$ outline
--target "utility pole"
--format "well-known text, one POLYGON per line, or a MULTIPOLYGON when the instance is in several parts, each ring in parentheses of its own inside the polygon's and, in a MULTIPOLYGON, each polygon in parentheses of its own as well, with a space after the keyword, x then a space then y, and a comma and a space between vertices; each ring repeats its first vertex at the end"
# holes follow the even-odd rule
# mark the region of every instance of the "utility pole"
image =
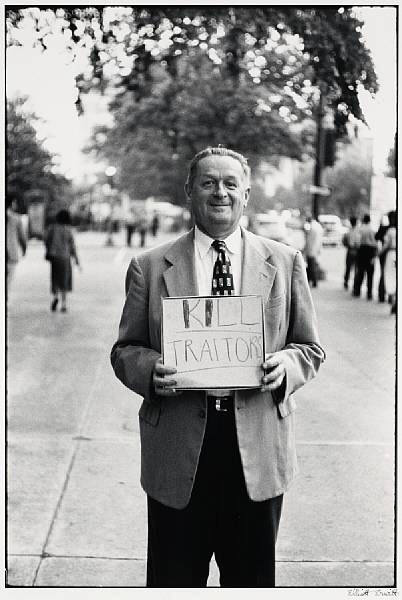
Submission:
MULTIPOLYGON (((323 161, 324 145, 324 132, 323 128, 324 106, 324 100, 321 88, 319 88, 319 98, 316 119, 316 156, 314 172, 314 178, 313 183, 315 188, 321 187, 321 181, 323 161)), ((314 192, 312 196, 312 213, 314 218, 317 219, 319 212, 319 198, 320 194, 314 192)))

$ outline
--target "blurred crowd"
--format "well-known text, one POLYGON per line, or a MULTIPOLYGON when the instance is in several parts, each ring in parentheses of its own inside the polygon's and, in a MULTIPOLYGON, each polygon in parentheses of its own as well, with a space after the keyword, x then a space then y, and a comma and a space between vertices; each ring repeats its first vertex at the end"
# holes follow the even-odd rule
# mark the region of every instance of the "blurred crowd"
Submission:
MULTIPOLYGON (((350 224, 341 237, 341 241, 346 250, 343 284, 345 290, 349 290, 349 281, 352 281, 352 296, 361 297, 363 283, 366 283, 366 297, 370 302, 373 298, 373 280, 377 260, 380 270, 377 296, 380 303, 388 302, 391 307, 391 314, 396 314, 396 224, 397 218, 396 211, 391 211, 384 216, 377 231, 372 227, 370 214, 365 214, 360 223, 355 216, 350 217, 350 224)), ((325 237, 325 228, 321 222, 310 215, 306 217, 304 254, 306 261, 308 280, 313 287, 317 287, 317 282, 324 277, 318 260, 325 237)))
POLYGON ((391 306, 391 314, 396 314, 396 230, 397 218, 396 211, 390 211, 383 219, 377 231, 372 227, 369 213, 364 216, 360 225, 355 217, 350 217, 350 229, 344 236, 342 241, 346 249, 346 260, 344 280, 344 288, 348 290, 349 279, 353 271, 353 296, 360 297, 363 283, 366 279, 367 300, 373 300, 373 278, 376 260, 379 260, 380 272, 378 288, 378 302, 388 301, 391 306))
MULTIPOLYGON (((319 281, 326 277, 320 265, 319 258, 323 245, 344 246, 346 250, 343 286, 347 291, 350 284, 353 297, 360 297, 365 283, 367 300, 373 300, 373 281, 377 262, 380 272, 377 294, 379 303, 389 302, 392 314, 397 314, 396 292, 396 210, 384 215, 377 230, 372 227, 370 214, 365 214, 360 222, 355 216, 350 217, 349 222, 342 221, 337 215, 320 215, 316 218, 307 212, 302 216, 298 210, 267 210, 266 212, 242 216, 241 224, 256 234, 297 247, 302 252, 305 259, 308 281, 312 287, 317 287, 319 281)), ((191 225, 191 216, 187 210, 165 202, 139 203, 131 202, 123 213, 117 204, 106 215, 89 211, 85 214, 72 211, 68 215, 67 227, 75 226, 80 230, 93 229, 107 232, 110 240, 113 233, 124 227, 126 246, 146 247, 148 236, 155 238, 160 231, 173 233, 188 229, 191 225)), ((26 253, 27 235, 31 234, 32 226, 24 227, 11 199, 7 203, 7 285, 9 290, 19 257, 26 253)), ((52 223, 58 223, 58 212, 38 236, 49 246, 49 231, 53 231, 52 223)), ((56 269, 53 269, 52 293, 55 294, 56 269)), ((74 245, 65 232, 67 248, 74 245)), ((68 282, 64 287, 71 292, 71 273, 68 282)), ((77 261, 73 251, 71 255, 77 261)), ((62 306, 66 305, 62 298, 62 306)))
POLYGON ((337 215, 323 214, 315 218, 307 212, 304 219, 294 211, 285 211, 281 214, 273 210, 266 213, 252 215, 247 225, 253 232, 278 241, 296 246, 302 251, 305 259, 308 281, 312 287, 317 287, 319 281, 325 278, 325 274, 320 266, 319 257, 323 246, 344 246, 346 250, 343 284, 345 290, 349 289, 350 282, 353 297, 360 297, 365 283, 367 300, 373 300, 373 279, 377 262, 380 271, 377 296, 380 303, 389 302, 392 314, 396 314, 396 211, 391 211, 383 217, 377 230, 372 227, 370 214, 365 214, 360 222, 354 215, 347 221, 342 221, 337 215), (304 234, 302 238, 291 235, 292 231, 302 230, 304 234))
POLYGON ((110 235, 125 230, 126 247, 136 246, 143 248, 147 243, 148 236, 156 237, 159 232, 178 232, 187 227, 190 219, 189 212, 183 208, 165 201, 156 201, 149 199, 145 201, 111 202, 95 202, 89 205, 76 206, 72 213, 72 221, 79 231, 105 231, 110 235))

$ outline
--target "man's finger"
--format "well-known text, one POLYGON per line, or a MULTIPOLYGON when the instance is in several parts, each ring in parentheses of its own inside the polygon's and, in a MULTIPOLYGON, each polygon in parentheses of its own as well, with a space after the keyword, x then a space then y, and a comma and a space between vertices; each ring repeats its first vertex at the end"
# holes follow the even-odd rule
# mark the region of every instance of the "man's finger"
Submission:
POLYGON ((177 369, 174 367, 160 363, 156 362, 154 371, 160 375, 171 375, 176 373, 177 369))
POLYGON ((272 382, 271 383, 262 385, 260 389, 261 389, 262 392, 271 391, 272 391, 280 387, 284 379, 283 377, 281 378, 279 378, 272 382))
POLYGON ((262 366, 264 370, 269 370, 274 368, 278 366, 281 362, 278 357, 273 356, 268 359, 265 360, 262 366))
POLYGON ((262 386, 261 387, 261 391, 271 391, 279 387, 282 383, 286 375, 286 371, 284 365, 280 364, 274 369, 265 374, 261 379, 262 386))
POLYGON ((284 378, 282 377, 283 378, 278 378, 273 382, 272 382, 265 386, 266 387, 266 391, 272 391, 280 387, 282 383, 284 378))
POLYGON ((158 376, 159 375, 154 375, 154 376, 153 380, 155 385, 157 385, 161 387, 171 387, 177 385, 177 381, 174 379, 167 378, 158 376))
POLYGON ((283 365, 278 365, 278 366, 264 375, 262 379, 263 383, 270 383, 272 382, 279 377, 284 375, 285 370, 284 369, 283 365))

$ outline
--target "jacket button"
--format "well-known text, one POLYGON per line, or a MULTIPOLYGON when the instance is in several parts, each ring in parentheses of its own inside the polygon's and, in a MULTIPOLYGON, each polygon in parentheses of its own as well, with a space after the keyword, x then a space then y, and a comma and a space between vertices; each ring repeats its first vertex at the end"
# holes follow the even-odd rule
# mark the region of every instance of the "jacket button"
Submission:
POLYGON ((206 414, 204 410, 200 410, 199 415, 200 418, 204 419, 206 416, 206 414))

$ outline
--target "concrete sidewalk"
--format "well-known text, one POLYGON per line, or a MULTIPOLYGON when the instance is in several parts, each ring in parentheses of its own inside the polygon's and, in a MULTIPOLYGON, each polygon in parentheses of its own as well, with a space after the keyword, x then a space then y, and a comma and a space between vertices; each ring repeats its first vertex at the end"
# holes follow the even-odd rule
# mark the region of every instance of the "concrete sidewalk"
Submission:
MULTIPOLYGON (((10 301, 8 330, 8 586, 144 586, 145 579, 146 533, 145 495, 139 485, 139 453, 138 412, 140 398, 123 387, 114 376, 109 361, 109 352, 116 335, 123 300, 125 271, 132 252, 124 248, 122 231, 112 249, 104 247, 105 234, 78 233, 77 242, 84 269, 75 279, 69 314, 49 313, 48 272, 41 243, 31 243, 26 258, 20 263, 10 301)), ((314 293, 322 340, 328 356, 318 378, 298 393, 297 433, 300 476, 286 495, 278 542, 277 584, 281 587, 338 586, 393 586, 394 422, 394 320, 389 314, 389 306, 354 298, 342 289, 343 250, 325 250, 321 261, 329 276, 314 293)), ((209 585, 218 585, 216 566, 212 565, 209 585)))

